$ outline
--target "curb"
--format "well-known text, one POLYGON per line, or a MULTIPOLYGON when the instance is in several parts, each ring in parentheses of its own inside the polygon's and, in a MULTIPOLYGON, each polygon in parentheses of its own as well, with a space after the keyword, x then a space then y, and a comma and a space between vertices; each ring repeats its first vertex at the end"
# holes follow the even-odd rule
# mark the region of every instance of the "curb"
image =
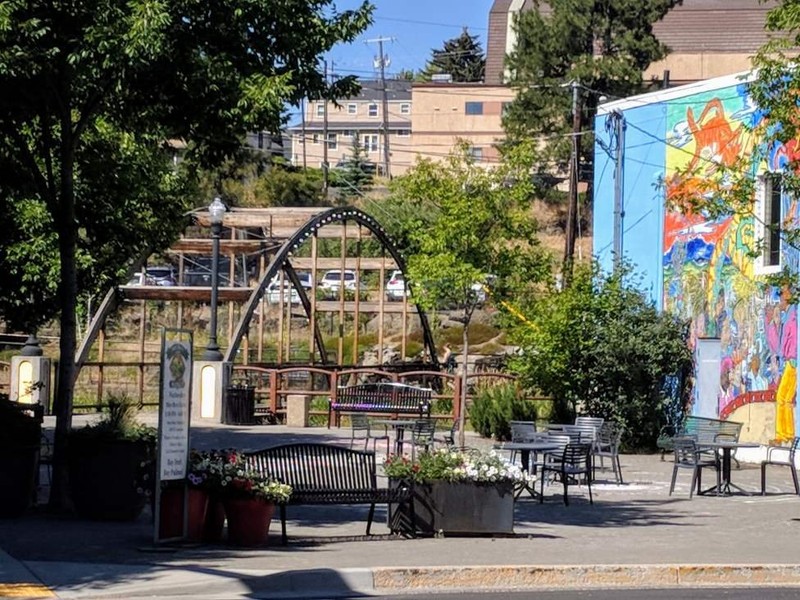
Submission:
POLYGON ((463 567, 373 568, 373 586, 376 591, 413 590, 429 590, 572 589, 628 587, 635 588, 726 586, 753 586, 764 585, 793 587, 800 586, 800 564, 765 564, 761 565, 596 565, 463 567))

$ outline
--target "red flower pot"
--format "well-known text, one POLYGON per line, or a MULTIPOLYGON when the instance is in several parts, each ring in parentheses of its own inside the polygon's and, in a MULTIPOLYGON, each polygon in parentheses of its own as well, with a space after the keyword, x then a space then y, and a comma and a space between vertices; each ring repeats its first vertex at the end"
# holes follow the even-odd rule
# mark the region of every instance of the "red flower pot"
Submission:
MULTIPOLYGON (((183 525, 183 489, 168 489, 163 490, 161 497, 159 532, 159 538, 165 539, 178 537, 182 535, 183 525)), ((202 540, 203 532, 206 521, 208 502, 208 493, 204 490, 189 488, 187 502, 188 518, 187 540, 198 542, 202 540)))
POLYGON ((275 507, 273 504, 260 499, 243 499, 227 498, 224 502, 228 525, 228 543, 239 546, 255 546, 264 545, 267 540, 269 528, 275 507))

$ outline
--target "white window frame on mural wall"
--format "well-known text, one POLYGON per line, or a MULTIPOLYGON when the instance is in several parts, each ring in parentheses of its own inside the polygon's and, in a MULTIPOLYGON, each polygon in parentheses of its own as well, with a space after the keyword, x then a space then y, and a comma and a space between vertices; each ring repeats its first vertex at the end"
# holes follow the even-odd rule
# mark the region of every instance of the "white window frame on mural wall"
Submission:
POLYGON ((755 242, 760 245, 760 255, 755 261, 754 269, 756 275, 765 275, 779 273, 782 269, 783 255, 782 248, 783 242, 779 233, 773 239, 777 239, 778 246, 777 255, 777 263, 769 265, 769 255, 771 251, 770 242, 770 231, 769 226, 773 225, 782 226, 783 213, 782 208, 782 191, 780 187, 780 174, 768 173, 758 177, 756 183, 754 212, 755 220, 755 242), (778 215, 774 214, 773 208, 774 203, 773 190, 778 192, 777 200, 778 204, 778 215), (775 190, 776 183, 780 189, 775 190))

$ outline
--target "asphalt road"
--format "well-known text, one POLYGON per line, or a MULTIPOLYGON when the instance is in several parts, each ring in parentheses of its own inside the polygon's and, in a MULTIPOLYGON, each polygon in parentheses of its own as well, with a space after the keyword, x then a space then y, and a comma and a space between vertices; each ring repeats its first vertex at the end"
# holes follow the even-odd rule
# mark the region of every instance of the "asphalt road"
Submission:
POLYGON ((576 591, 538 591, 510 592, 506 591, 473 593, 431 594, 422 594, 403 596, 381 596, 388 600, 449 600, 480 600, 492 598, 507 598, 511 600, 688 600, 766 600, 794 600, 800 597, 800 589, 796 588, 687 588, 665 589, 630 589, 626 590, 616 589, 576 591))

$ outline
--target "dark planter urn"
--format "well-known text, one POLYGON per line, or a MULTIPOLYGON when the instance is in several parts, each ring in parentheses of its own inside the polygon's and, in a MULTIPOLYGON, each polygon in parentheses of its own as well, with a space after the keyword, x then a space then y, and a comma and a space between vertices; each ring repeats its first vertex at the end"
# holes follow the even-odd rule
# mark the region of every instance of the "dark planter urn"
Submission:
POLYGON ((0 446, 3 458, 0 462, 0 518, 11 518, 21 516, 32 502, 36 484, 36 474, 40 448, 38 444, 27 446, 0 446))
POLYGON ((152 443, 138 440, 108 440, 76 437, 69 441, 69 475, 70 493, 75 511, 79 517, 95 520, 135 520, 140 514, 146 503, 146 489, 152 482, 153 473, 151 467, 154 448, 152 443))
POLYGON ((218 543, 222 541, 223 537, 223 533, 226 517, 224 505, 222 499, 217 495, 213 493, 209 495, 207 511, 201 541, 211 543, 218 543))
MULTIPOLYGON (((390 528, 394 531, 408 535, 468 535, 513 534, 514 506, 513 482, 491 483, 433 481, 423 483, 411 483, 412 495, 410 500, 399 505, 392 505, 390 509, 390 528)), ((391 488, 409 484, 399 480, 390 480, 391 488)))

